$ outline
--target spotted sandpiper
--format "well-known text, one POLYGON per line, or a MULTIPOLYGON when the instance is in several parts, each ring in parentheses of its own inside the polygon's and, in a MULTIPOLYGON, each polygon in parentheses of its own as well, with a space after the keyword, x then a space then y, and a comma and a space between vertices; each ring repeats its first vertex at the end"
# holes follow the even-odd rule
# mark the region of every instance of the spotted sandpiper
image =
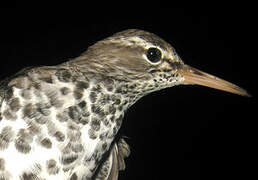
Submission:
POLYGON ((49 180, 56 179, 69 179, 73 180, 82 179, 118 179, 118 171, 125 168, 123 159, 130 154, 129 148, 124 140, 114 141, 123 119, 124 112, 140 98, 154 91, 182 84, 195 84, 213 88, 244 96, 250 96, 245 90, 231 83, 184 64, 171 45, 152 33, 140 30, 132 29, 117 33, 112 36, 98 42, 90 47, 78 57, 62 64, 55 66, 47 66, 35 68, 30 68, 23 70, 14 76, 1 82, 0 97, 1 108, 0 137, 0 179, 45 179, 49 180))

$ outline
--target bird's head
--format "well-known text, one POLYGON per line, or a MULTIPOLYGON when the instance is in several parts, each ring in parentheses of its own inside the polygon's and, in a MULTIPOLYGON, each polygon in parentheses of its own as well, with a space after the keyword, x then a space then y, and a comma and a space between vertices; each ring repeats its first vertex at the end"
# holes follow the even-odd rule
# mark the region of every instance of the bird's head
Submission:
POLYGON ((201 71, 185 64, 184 63, 177 54, 172 46, 154 34, 145 31, 134 29, 130 29, 117 33, 112 36, 98 42, 92 46, 84 53, 79 57, 70 62, 74 64, 82 70, 86 69, 87 72, 91 71, 120 81, 124 81, 128 82, 136 88, 143 94, 180 84, 193 84, 205 86, 245 96, 249 96, 249 94, 243 89, 231 83, 201 71))

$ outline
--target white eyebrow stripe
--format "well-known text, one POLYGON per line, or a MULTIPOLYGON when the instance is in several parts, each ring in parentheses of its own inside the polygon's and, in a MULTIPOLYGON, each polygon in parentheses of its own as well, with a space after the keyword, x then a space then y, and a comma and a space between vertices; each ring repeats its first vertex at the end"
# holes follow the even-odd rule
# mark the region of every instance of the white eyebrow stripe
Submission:
MULTIPOLYGON (((170 53, 172 52, 169 52, 163 49, 159 46, 153 44, 139 37, 135 36, 133 37, 121 37, 117 39, 117 38, 115 39, 111 39, 111 42, 117 43, 121 43, 123 45, 127 46, 131 46, 135 45, 140 46, 147 50, 148 49, 152 47, 157 48, 162 52, 162 58, 167 58, 172 59, 176 58, 170 53)), ((144 59, 146 59, 146 55, 143 54, 144 59)))
POLYGON ((118 43, 120 43, 127 46, 137 45, 145 48, 146 49, 147 49, 151 47, 158 47, 154 45, 155 44, 150 43, 139 37, 122 37, 118 39, 111 39, 111 42, 118 43))

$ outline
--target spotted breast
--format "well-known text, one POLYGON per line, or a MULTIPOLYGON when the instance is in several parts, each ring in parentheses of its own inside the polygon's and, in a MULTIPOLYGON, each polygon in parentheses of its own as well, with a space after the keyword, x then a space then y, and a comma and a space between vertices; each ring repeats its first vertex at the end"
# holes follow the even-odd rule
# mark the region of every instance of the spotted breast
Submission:
POLYGON ((244 96, 251 96, 247 91, 233 84, 185 64, 171 45, 152 33, 135 29, 130 29, 115 34, 94 44, 78 57, 57 66, 32 68, 26 69, 6 80, 1 82, 0 89, 0 179, 41 180, 52 180, 56 179, 69 180, 84 180, 91 179, 118 180, 118 171, 125 168, 123 159, 129 155, 129 148, 123 139, 115 138, 121 125, 125 111, 139 99, 152 92, 182 84, 195 84, 214 88, 244 96))
MULTIPOLYGON (((96 164, 100 162, 102 155, 109 149, 110 145, 120 126, 123 116, 123 109, 129 101, 113 94, 114 89, 112 80, 110 79, 98 83, 90 81, 90 75, 83 75, 76 71, 73 71, 64 65, 53 67, 43 67, 23 70, 10 80, 2 81, 1 98, 0 154, 0 179, 19 179, 23 180, 32 179, 85 179, 90 178, 97 168, 96 164)), ((118 154, 118 147, 115 143, 113 150, 115 154, 111 155, 105 164, 96 176, 103 179, 108 172, 104 173, 104 169, 110 171, 112 167, 113 156, 118 154)))

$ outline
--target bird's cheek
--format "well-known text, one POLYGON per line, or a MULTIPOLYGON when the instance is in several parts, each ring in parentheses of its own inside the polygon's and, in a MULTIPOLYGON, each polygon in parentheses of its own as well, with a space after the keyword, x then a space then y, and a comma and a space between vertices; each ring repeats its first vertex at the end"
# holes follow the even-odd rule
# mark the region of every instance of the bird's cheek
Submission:
POLYGON ((166 71, 170 71, 169 70, 171 71, 174 70, 173 65, 172 67, 170 61, 166 60, 162 60, 164 61, 159 65, 158 69, 166 71))

